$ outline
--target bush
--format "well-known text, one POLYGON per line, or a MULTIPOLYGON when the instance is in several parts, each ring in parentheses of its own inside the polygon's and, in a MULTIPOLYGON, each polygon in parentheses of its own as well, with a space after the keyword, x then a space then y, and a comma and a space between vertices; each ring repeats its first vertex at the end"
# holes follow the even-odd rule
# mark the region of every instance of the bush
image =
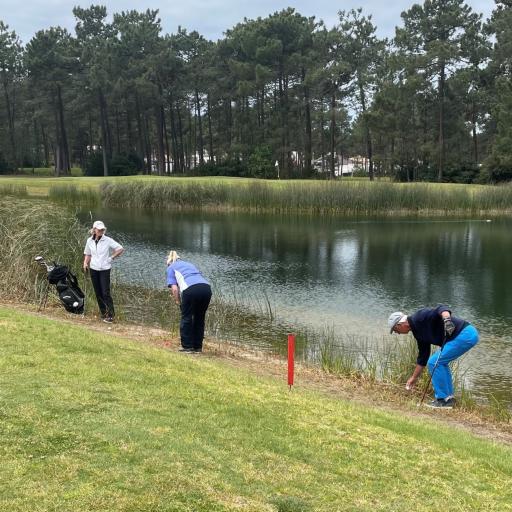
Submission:
POLYGON ((193 174, 204 176, 222 176, 239 177, 248 175, 248 170, 247 165, 236 159, 231 159, 220 163, 210 162, 197 166, 193 171, 193 174))
MULTIPOLYGON (((113 176, 134 175, 142 168, 142 161, 137 155, 133 154, 127 155, 115 155, 108 163, 109 175, 113 176)), ((94 152, 88 156, 85 163, 84 174, 86 176, 104 176, 103 160, 103 156, 102 152, 94 152)))
POLYGON ((248 176, 259 178, 277 178, 277 173, 274 164, 274 160, 272 152, 269 146, 263 145, 265 146, 257 146, 251 155, 250 155, 247 167, 248 176))
POLYGON ((453 166, 446 169, 444 174, 443 181, 447 182, 468 184, 473 183, 477 180, 480 172, 480 167, 474 163, 468 162, 466 163, 462 163, 460 166, 454 167, 453 166))
POLYGON ((491 154, 485 162, 479 177, 479 181, 481 182, 485 180, 492 183, 500 183, 512 180, 512 156, 506 155, 491 154))
POLYGON ((133 175, 137 174, 138 170, 141 168, 134 159, 134 155, 129 156, 123 155, 116 155, 111 159, 109 166, 109 175, 114 176, 133 175))

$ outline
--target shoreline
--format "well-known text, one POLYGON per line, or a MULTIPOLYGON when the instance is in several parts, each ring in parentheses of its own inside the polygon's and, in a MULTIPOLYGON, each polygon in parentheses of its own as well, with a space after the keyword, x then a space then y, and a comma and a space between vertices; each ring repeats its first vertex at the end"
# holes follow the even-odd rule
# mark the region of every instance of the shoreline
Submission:
MULTIPOLYGON (((468 411, 456 408, 450 411, 438 411, 425 408, 418 409, 419 390, 413 395, 405 393, 403 387, 388 383, 371 381, 360 377, 352 378, 330 374, 318 367, 301 363, 295 363, 295 388, 317 391, 332 397, 356 402, 367 407, 385 411, 399 413, 410 418, 424 418, 465 431, 479 437, 512 446, 512 423, 494 421, 485 416, 485 408, 468 411)), ((106 335, 151 345, 164 350, 176 352, 179 346, 178 337, 173 337, 164 329, 125 322, 107 325, 92 317, 72 316, 59 308, 48 308, 43 312, 38 312, 36 306, 0 300, 0 308, 10 309, 69 325, 76 325, 88 328, 106 335)), ((287 363, 285 359, 273 354, 209 337, 205 339, 205 352, 200 355, 184 355, 184 357, 195 357, 218 360, 228 365, 244 370, 253 375, 282 380, 283 388, 287 387, 287 363)))

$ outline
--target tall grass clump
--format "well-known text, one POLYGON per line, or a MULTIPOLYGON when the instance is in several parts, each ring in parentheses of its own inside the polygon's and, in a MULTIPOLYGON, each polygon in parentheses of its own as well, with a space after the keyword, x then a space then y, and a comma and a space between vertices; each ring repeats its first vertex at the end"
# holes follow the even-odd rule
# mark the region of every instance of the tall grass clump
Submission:
POLYGON ((4 299, 29 302, 38 301, 46 281, 46 276, 34 262, 34 256, 41 255, 48 259, 64 263, 76 271, 81 268, 84 230, 73 215, 57 206, 49 204, 45 201, 18 199, 3 197, 0 201, 0 236, 2 240, 2 251, 0 251, 0 293, 4 299))
POLYGON ((81 188, 71 184, 69 185, 55 185, 50 187, 48 194, 49 199, 54 202, 62 205, 66 205, 70 206, 74 205, 78 206, 82 205, 93 206, 100 204, 101 200, 101 195, 97 189, 89 187, 81 188))
POLYGON ((480 214, 507 211, 512 211, 512 186, 475 186, 419 183, 397 184, 388 182, 338 181, 295 181, 275 182, 259 180, 237 180, 222 182, 215 182, 168 179, 170 180, 107 183, 101 186, 101 198, 104 206, 137 208, 172 209, 234 209, 244 211, 256 211, 280 213, 297 213, 368 216, 377 215, 391 215, 480 214))
POLYGON ((0 196, 11 196, 15 197, 24 198, 28 197, 28 193, 26 185, 12 184, 0 184, 0 196))

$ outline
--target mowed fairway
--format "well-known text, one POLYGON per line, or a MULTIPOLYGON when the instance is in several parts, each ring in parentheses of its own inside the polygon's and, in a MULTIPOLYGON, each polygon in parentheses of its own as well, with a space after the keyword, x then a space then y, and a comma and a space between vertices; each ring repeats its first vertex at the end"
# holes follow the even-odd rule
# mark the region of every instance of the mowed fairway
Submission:
POLYGON ((426 420, 413 419, 329 397, 297 387, 289 393, 285 381, 259 377, 208 356, 188 356, 136 342, 0 307, 0 428, 0 510, 10 511, 357 511, 499 511, 512 510, 512 449, 426 420))

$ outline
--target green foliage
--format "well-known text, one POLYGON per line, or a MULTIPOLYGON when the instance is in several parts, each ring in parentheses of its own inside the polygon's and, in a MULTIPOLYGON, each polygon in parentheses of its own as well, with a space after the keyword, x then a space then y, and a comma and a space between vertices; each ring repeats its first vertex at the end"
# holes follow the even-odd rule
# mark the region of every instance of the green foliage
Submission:
MULTIPOLYGON (((115 155, 137 155, 136 171, 180 174, 273 177, 277 159, 280 179, 318 177, 312 162, 325 161, 332 178, 334 162, 328 155, 367 156, 369 176, 388 176, 399 181, 444 181, 469 182, 477 169, 492 153, 495 177, 488 167, 478 176, 479 181, 509 179, 506 170, 511 149, 511 88, 512 9, 508 1, 498 1, 490 19, 483 28, 480 16, 461 0, 426 0, 405 10, 393 41, 379 39, 371 16, 360 9, 338 12, 338 24, 329 30, 318 20, 288 8, 258 19, 245 19, 227 30, 217 43, 181 26, 175 34, 163 34, 157 10, 110 12, 102 5, 72 9, 76 22, 73 34, 58 26, 38 31, 24 49, 15 32, 0 21, 0 151, 10 170, 25 166, 54 166, 57 175, 69 173, 73 164, 84 168, 90 152, 103 147, 114 176, 134 171, 115 155)), ((88 176, 103 176, 100 163, 88 161, 88 176)))
MULTIPOLYGON (((135 154, 128 155, 116 155, 108 161, 108 168, 109 176, 128 176, 137 174, 142 168, 142 160, 135 154)), ((104 174, 103 153, 98 151, 96 152, 92 152, 87 158, 85 163, 84 174, 86 176, 103 176, 104 174)))
POLYGON ((251 155, 250 155, 247 167, 247 173, 249 177, 264 178, 264 179, 277 177, 272 151, 270 147, 265 145, 256 147, 251 155))
POLYGON ((247 167, 244 163, 237 159, 228 159, 220 163, 208 162, 198 166, 193 170, 193 174, 200 176, 222 176, 239 177, 246 176, 248 172, 247 167))
POLYGON ((512 180, 512 155, 500 155, 493 152, 484 163, 484 173, 481 177, 482 180, 486 180, 491 183, 498 183, 510 181, 512 180))

